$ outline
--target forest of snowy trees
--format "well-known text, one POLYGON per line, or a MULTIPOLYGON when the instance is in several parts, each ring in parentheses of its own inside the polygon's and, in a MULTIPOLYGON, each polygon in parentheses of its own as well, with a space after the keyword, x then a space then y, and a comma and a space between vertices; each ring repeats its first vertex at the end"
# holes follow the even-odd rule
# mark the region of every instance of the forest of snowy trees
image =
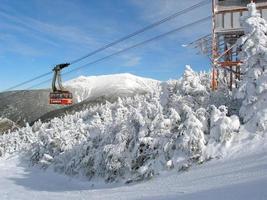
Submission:
POLYGON ((3 135, 0 141, 1 155, 24 150, 31 163, 45 168, 52 167, 57 171, 72 176, 83 175, 89 179, 101 177, 108 182, 118 181, 122 179, 128 182, 142 180, 153 176, 161 171, 174 168, 178 170, 184 169, 195 163, 200 163, 217 155, 210 155, 205 150, 208 143, 223 143, 230 139, 232 134, 240 129, 237 116, 227 117, 227 107, 223 106, 218 108, 214 105, 210 106, 212 102, 209 85, 209 75, 205 73, 196 73, 188 65, 181 80, 174 80, 161 84, 151 93, 125 98, 120 98, 114 103, 105 103, 72 115, 67 115, 62 118, 56 118, 47 123, 36 122, 32 127, 28 126, 12 133, 3 135), (236 126, 232 125, 234 120, 236 126))

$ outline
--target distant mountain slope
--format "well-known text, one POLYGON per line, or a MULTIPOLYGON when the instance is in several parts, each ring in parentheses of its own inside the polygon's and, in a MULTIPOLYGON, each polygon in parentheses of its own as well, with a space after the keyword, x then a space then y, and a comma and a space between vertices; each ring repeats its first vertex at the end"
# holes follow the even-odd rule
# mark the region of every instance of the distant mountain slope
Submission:
POLYGON ((18 128, 20 127, 17 125, 12 121, 6 118, 2 119, 4 118, 0 118, 0 135, 8 131, 8 130, 13 131, 17 129, 18 128))
POLYGON ((70 106, 64 107, 60 109, 53 110, 44 114, 37 119, 30 122, 30 125, 33 125, 36 121, 41 120, 42 122, 46 122, 56 117, 62 117, 65 115, 73 114, 80 111, 87 109, 98 104, 102 104, 106 102, 107 101, 112 103, 116 101, 118 97, 109 98, 102 96, 103 97, 94 98, 96 99, 91 98, 87 100, 85 100, 79 103, 74 104, 70 106))
POLYGON ((49 105, 48 102, 49 90, 23 90, 21 91, 16 91, 0 93, 0 117, 7 118, 22 126, 25 125, 25 122, 30 122, 38 118, 45 113, 56 109, 61 108, 61 106, 49 105))

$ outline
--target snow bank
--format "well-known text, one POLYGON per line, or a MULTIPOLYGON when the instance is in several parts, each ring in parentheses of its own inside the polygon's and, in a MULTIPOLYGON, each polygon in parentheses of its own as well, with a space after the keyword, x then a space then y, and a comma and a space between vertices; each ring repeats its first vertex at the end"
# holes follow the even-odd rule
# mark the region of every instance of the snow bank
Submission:
POLYGON ((90 76, 89 77, 81 76, 75 79, 66 82, 65 85, 73 94, 74 97, 77 102, 80 102, 87 99, 95 99, 101 97, 105 97, 105 99, 111 99, 115 98, 120 97, 132 96, 136 94, 141 94, 153 91, 157 86, 160 82, 152 79, 144 78, 132 75, 133 74, 116 74, 114 75, 90 76))

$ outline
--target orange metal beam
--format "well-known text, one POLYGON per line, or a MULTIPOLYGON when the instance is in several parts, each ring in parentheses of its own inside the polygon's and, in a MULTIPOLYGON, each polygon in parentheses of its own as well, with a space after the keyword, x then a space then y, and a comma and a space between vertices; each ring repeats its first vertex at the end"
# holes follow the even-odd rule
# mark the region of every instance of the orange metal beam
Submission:
POLYGON ((241 61, 225 61, 221 62, 216 63, 221 67, 226 67, 239 66, 244 62, 241 61))
POLYGON ((216 67, 215 63, 218 52, 217 54, 217 41, 215 29, 216 28, 215 25, 215 7, 216 3, 215 0, 212 0, 212 64, 211 85, 212 91, 215 91, 217 89, 218 85, 218 79, 216 71, 216 67))

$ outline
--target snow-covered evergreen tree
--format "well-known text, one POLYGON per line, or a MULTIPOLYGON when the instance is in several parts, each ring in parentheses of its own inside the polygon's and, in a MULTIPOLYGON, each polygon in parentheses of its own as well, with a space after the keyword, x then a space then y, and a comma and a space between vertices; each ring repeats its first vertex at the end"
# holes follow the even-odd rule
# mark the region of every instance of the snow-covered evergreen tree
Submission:
POLYGON ((267 130, 267 24, 265 20, 261 18, 259 13, 257 12, 255 3, 250 3, 248 6, 248 15, 241 18, 241 23, 245 31, 245 35, 239 39, 238 44, 242 46, 242 51, 240 54, 241 60, 245 63, 242 67, 243 78, 240 84, 237 94, 236 93, 237 98, 242 99, 242 105, 240 111, 240 115, 243 119, 243 122, 249 125, 247 126, 250 130, 254 130, 263 131, 267 130))
POLYGON ((205 125, 199 120, 196 114, 190 107, 186 106, 185 105, 186 115, 186 120, 182 124, 179 131, 180 131, 181 137, 182 138, 181 143, 182 148, 185 149, 190 156, 191 157, 198 158, 196 159, 200 158, 205 147, 205 142, 206 144, 204 133, 205 129, 205 125))

